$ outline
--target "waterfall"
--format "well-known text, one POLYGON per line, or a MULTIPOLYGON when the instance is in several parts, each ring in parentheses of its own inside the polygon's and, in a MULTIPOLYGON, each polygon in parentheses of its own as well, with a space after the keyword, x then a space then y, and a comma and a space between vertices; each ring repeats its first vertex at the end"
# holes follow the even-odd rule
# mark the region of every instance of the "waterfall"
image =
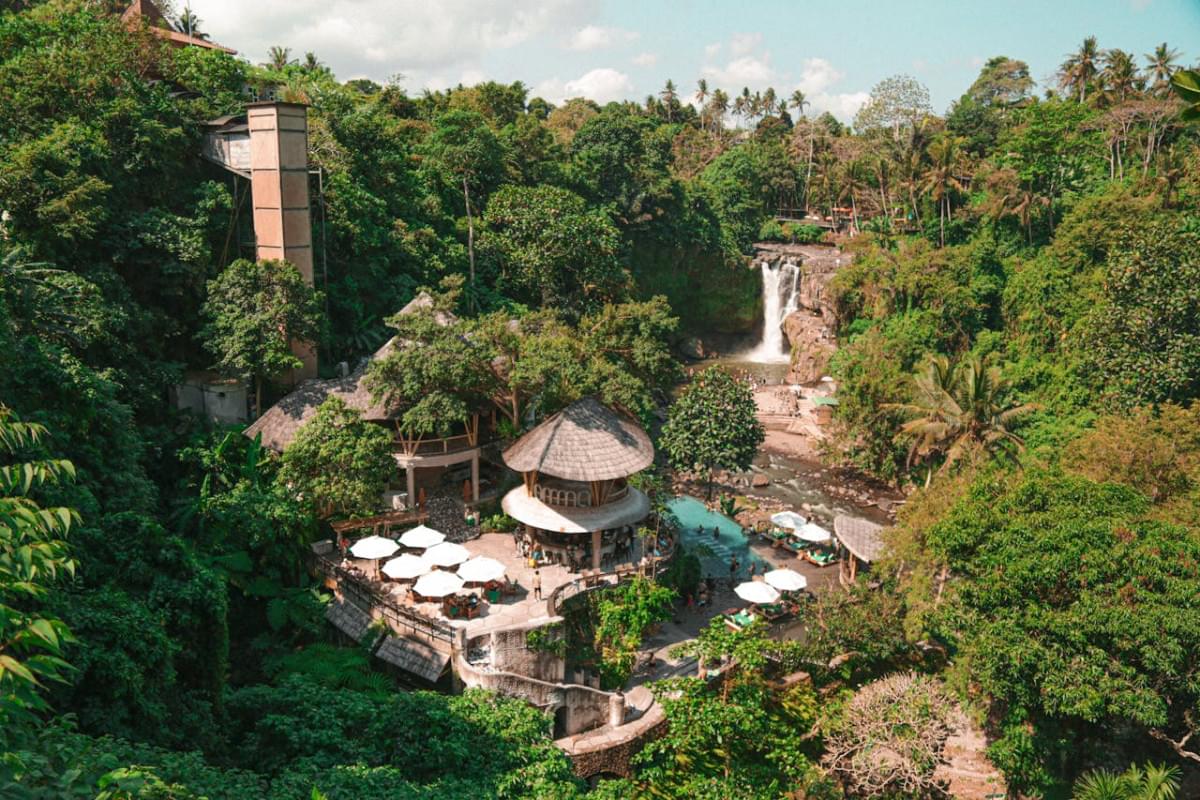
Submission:
POLYGON ((759 343, 745 355, 747 360, 763 363, 787 363, 791 358, 781 325, 784 319, 797 308, 800 267, 791 260, 774 266, 765 258, 760 264, 762 284, 763 312, 763 324, 759 343))

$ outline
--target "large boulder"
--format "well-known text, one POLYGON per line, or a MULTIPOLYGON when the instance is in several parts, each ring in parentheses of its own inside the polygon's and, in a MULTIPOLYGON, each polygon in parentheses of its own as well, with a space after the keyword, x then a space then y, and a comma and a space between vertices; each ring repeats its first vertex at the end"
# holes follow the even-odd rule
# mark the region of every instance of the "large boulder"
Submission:
POLYGON ((807 384, 817 382, 828 370, 828 364, 836 350, 836 342, 832 328, 828 325, 824 317, 805 309, 790 313, 783 323, 784 333, 791 347, 792 357, 787 379, 789 383, 807 384))

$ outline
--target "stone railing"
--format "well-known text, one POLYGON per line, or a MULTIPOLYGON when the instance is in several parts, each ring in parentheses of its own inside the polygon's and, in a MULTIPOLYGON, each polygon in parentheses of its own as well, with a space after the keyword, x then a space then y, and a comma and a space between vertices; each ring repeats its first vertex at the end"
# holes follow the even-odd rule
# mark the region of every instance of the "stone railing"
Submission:
POLYGON ((400 605, 365 578, 340 566, 336 559, 336 553, 332 542, 326 541, 314 543, 311 550, 310 563, 312 570, 333 584, 347 602, 371 615, 374 610, 397 633, 403 635, 411 634, 428 639, 449 643, 453 641, 454 628, 445 622, 400 605))

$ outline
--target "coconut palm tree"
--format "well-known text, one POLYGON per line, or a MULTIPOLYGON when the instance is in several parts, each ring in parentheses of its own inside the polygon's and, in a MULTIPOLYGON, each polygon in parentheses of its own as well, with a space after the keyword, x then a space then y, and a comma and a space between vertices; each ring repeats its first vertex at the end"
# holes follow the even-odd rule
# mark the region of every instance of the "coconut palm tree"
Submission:
POLYGON ((706 78, 702 78, 697 81, 697 90, 695 94, 695 98, 700 107, 703 109, 710 94, 706 78))
POLYGON ((716 89, 712 94, 710 105, 714 133, 719 132, 722 128, 725 116, 729 111, 730 106, 728 93, 720 89, 716 89))
POLYGON ((1088 87, 1097 75, 1101 56, 1096 37, 1088 36, 1082 43, 1078 51, 1069 55, 1060 67, 1059 76, 1059 82, 1062 87, 1070 90, 1072 94, 1078 93, 1080 103, 1085 101, 1088 87))
POLYGON ((279 71, 296 62, 290 56, 290 48, 279 46, 272 46, 268 52, 268 62, 264 65, 279 71))
POLYGON ((805 108, 812 104, 807 101, 805 93, 798 89, 793 91, 790 97, 790 104, 793 109, 796 110, 799 117, 803 117, 805 108))
MULTIPOLYGON (((1031 404, 1012 405, 1006 398, 1009 387, 997 366, 987 366, 975 356, 969 356, 957 363, 938 354, 927 361, 922 371, 914 375, 913 399, 908 403, 884 406, 900 411, 910 418, 901 428, 900 436, 912 440, 907 463, 943 456, 942 470, 948 468, 975 446, 988 452, 1010 452, 1023 447, 1022 439, 1009 430, 1009 425, 1018 417, 1035 409, 1031 404)), ((933 475, 932 467, 927 476, 927 484, 933 475)))
POLYGON ((178 25, 185 34, 197 39, 206 40, 209 38, 208 34, 201 32, 201 26, 204 22, 191 10, 190 6, 185 6, 184 10, 179 14, 178 25))
POLYGON ((678 100, 678 96, 676 86, 672 80, 668 79, 659 95, 665 108, 668 122, 673 121, 673 108, 678 100))
POLYGON ((1178 50, 1169 47, 1168 43, 1164 42, 1155 48, 1154 52, 1144 56, 1147 62, 1146 73, 1150 83, 1150 89, 1157 96, 1163 97, 1170 92, 1170 79, 1176 68, 1176 62, 1180 54, 1178 50))
POLYGON ((963 185, 957 176, 962 160, 962 139, 958 137, 943 135, 933 141, 928 148, 931 163, 922 184, 923 192, 927 194, 937 203, 939 211, 939 241, 941 246, 945 247, 945 220, 951 216, 951 200, 954 192, 963 190, 963 185))
POLYGON ((1180 70, 1176 71, 1172 76, 1171 81, 1172 88, 1178 97, 1184 102, 1185 106, 1179 117, 1186 121, 1200 121, 1200 70, 1180 70))
POLYGON ((1107 99, 1111 102, 1120 104, 1142 90, 1144 84, 1138 72, 1134 57, 1131 53, 1115 48, 1104 51, 1103 57, 1103 68, 1100 74, 1101 80, 1107 99))

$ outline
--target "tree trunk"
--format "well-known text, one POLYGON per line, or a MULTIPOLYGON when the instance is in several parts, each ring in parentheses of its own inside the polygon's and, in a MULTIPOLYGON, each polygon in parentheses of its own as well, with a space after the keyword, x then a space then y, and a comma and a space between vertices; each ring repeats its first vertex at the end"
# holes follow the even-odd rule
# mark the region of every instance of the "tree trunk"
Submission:
POLYGON ((473 219, 470 204, 469 189, 465 175, 462 182, 463 186, 465 206, 468 225, 469 283, 471 290, 468 294, 468 310, 474 310, 475 287, 475 262, 473 246, 474 236, 473 219))
POLYGON ((255 379, 255 416, 256 418, 262 415, 262 377, 256 374, 255 379))

